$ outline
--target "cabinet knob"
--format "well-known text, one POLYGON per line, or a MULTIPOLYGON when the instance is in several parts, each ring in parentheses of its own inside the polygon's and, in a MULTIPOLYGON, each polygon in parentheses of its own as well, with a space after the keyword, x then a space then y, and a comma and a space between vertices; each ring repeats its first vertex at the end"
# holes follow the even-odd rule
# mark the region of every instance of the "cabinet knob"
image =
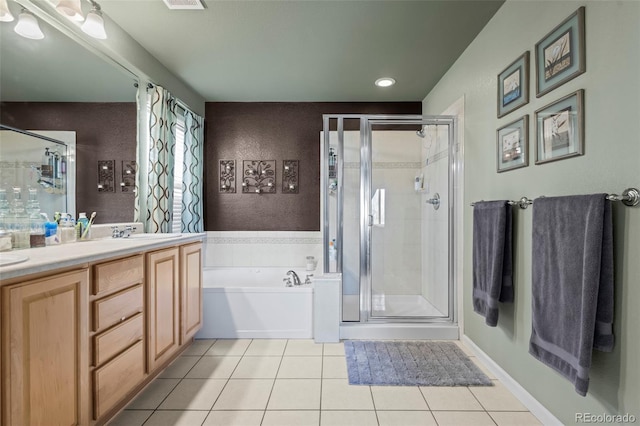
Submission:
POLYGON ((122 317, 121 320, 121 321, 125 321, 126 317, 122 317))

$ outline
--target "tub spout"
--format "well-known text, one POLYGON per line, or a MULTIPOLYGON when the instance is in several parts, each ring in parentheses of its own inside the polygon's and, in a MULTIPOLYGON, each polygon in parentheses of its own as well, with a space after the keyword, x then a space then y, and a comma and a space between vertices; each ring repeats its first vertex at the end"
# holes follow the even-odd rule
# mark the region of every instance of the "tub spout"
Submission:
POLYGON ((289 276, 293 278, 293 284, 297 286, 301 285, 301 281, 299 277, 295 271, 291 270, 290 269, 287 273, 287 276, 289 276))

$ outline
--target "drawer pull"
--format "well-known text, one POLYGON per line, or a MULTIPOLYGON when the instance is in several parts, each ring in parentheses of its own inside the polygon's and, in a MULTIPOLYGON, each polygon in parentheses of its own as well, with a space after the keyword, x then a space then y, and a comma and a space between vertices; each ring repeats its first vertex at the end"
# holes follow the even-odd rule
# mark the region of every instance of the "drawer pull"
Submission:
POLYGON ((123 321, 125 321, 126 317, 123 316, 121 319, 121 323, 123 321))

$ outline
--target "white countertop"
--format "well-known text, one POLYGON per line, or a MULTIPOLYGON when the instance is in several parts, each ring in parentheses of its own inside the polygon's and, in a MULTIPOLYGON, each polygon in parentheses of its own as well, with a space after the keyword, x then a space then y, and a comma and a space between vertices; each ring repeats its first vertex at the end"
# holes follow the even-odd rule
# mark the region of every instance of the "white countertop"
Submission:
POLYGON ((28 257, 28 260, 20 263, 4 266, 0 266, 0 286, 3 285, 2 280, 59 269, 90 262, 94 262, 106 259, 167 247, 204 240, 206 233, 185 233, 169 238, 107 238, 49 246, 40 248, 34 248, 4 252, 8 254, 28 257))

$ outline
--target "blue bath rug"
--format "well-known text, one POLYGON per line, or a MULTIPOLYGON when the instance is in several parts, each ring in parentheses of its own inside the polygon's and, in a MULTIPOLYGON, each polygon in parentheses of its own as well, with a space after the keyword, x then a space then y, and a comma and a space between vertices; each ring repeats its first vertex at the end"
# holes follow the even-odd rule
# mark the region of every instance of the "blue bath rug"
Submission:
POLYGON ((426 386, 493 386, 492 382, 462 351, 454 342, 415 341, 369 341, 349 340, 344 342, 348 373, 349 384, 356 385, 426 386))

